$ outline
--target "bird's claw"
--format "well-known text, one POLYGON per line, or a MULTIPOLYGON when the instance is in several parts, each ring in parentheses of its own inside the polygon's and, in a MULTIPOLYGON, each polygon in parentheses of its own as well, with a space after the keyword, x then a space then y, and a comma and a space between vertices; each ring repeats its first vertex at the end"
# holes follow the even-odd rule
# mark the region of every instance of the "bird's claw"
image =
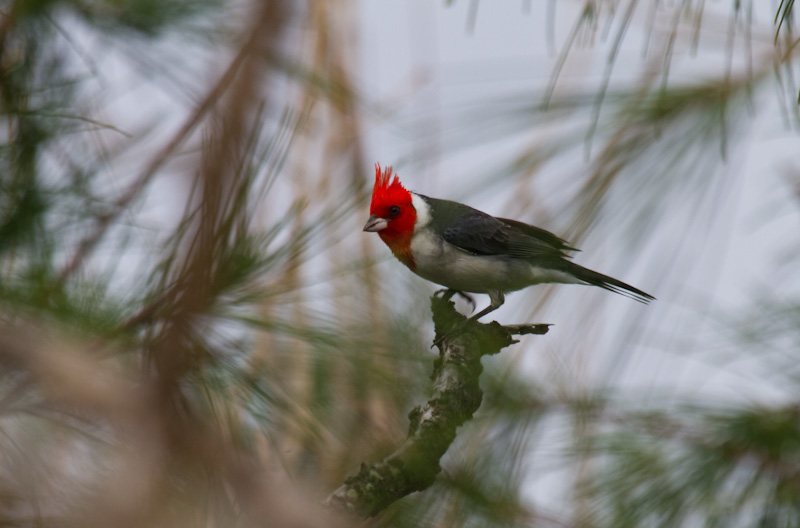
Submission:
POLYGON ((455 290, 448 288, 437 290, 434 294, 434 296, 441 297, 443 300, 448 301, 457 293, 461 293, 455 290))
POLYGON ((471 307, 470 312, 470 313, 474 312, 476 308, 476 304, 474 298, 470 295, 466 293, 460 291, 456 291, 456 293, 466 301, 468 302, 471 307))
POLYGON ((470 313, 474 311, 476 307, 476 303, 472 296, 464 292, 457 290, 448 288, 444 289, 438 290, 434 293, 434 296, 441 296, 442 300, 449 301, 456 295, 461 297, 471 306, 470 313))

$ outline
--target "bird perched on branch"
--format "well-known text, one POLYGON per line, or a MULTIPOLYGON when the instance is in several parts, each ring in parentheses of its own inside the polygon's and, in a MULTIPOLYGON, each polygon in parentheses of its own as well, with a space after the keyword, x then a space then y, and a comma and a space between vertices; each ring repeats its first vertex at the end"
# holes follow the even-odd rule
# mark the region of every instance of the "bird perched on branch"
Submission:
POLYGON ((556 283, 592 285, 647 303, 655 298, 650 294, 618 280, 583 267, 569 260, 568 251, 577 251, 557 236, 543 229, 514 220, 494 217, 458 202, 432 198, 406 190, 388 166, 383 172, 378 163, 370 210, 371 215, 364 226, 364 231, 377 232, 395 256, 412 271, 421 277, 458 293, 480 293, 489 295, 490 305, 470 318, 476 320, 500 307, 504 302, 504 294, 542 283, 556 283))

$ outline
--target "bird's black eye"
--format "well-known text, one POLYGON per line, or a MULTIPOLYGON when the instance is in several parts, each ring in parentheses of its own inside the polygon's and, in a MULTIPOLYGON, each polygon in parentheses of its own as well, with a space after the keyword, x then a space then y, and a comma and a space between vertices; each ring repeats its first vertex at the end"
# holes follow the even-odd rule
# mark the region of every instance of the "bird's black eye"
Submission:
POLYGON ((401 211, 401 207, 394 205, 396 206, 392 206, 389 210, 389 214, 391 218, 393 218, 399 215, 401 211))

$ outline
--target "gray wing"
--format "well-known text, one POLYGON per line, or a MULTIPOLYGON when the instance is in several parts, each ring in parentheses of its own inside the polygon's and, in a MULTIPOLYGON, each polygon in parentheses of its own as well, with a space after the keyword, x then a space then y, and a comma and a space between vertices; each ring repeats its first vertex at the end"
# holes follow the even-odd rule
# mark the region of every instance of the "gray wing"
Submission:
POLYGON ((565 251, 573 250, 565 241, 548 231, 513 220, 497 218, 462 204, 424 197, 434 205, 438 217, 432 220, 441 230, 442 236, 446 241, 464 251, 478 255, 494 255, 523 259, 560 260, 568 257, 565 251))

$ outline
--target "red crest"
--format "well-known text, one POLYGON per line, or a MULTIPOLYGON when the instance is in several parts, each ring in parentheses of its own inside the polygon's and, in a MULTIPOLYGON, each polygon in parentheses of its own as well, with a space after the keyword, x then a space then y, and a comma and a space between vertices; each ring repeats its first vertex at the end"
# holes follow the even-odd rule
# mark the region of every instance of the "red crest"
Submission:
POLYGON ((391 166, 381 170, 380 164, 376 163, 375 166, 376 173, 370 209, 370 213, 383 217, 387 214, 385 209, 394 205, 410 204, 411 200, 411 196, 408 190, 403 187, 396 174, 392 179, 393 171, 391 166))

